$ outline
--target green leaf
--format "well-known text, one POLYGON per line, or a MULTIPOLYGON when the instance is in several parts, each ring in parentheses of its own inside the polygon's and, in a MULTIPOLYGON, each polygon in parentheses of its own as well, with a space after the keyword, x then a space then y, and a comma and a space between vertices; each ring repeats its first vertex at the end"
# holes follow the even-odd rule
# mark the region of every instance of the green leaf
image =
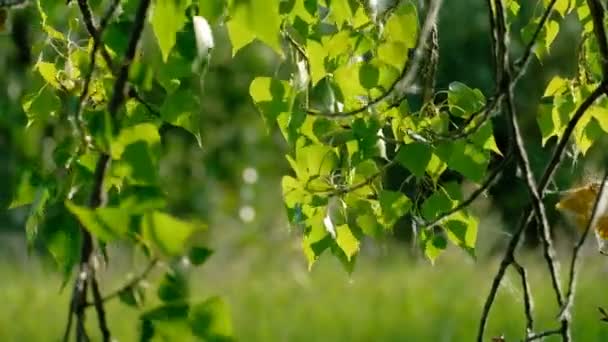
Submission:
POLYGON ((378 56, 380 60, 390 65, 400 71, 404 66, 408 59, 408 46, 402 42, 397 42, 387 41, 387 42, 380 44, 378 48, 378 56))
POLYGON ((330 247, 333 242, 333 238, 328 232, 323 222, 325 216, 325 212, 324 208, 314 208, 304 204, 303 209, 305 217, 306 231, 302 243, 303 250, 308 262, 308 266, 310 270, 314 263, 325 250, 330 247))
POLYGON ((145 298, 145 294, 144 289, 140 286, 130 286, 125 289, 121 290, 118 295, 120 302, 129 306, 137 308, 142 307, 144 303, 145 298))
POLYGON ((57 79, 58 72, 54 64, 49 62, 39 61, 35 67, 45 81, 53 87, 59 90, 60 85, 57 79))
POLYGON ((492 122, 488 120, 480 126, 478 129, 471 137, 471 139, 474 145, 485 150, 492 151, 502 156, 501 152, 497 147, 493 132, 492 122))
POLYGON ((431 159, 432 153, 430 146, 423 143, 413 142, 415 143, 406 144, 401 147, 396 157, 396 160, 416 176, 420 178, 424 176, 428 164, 431 159))
POLYGON ((118 137, 112 141, 111 147, 112 153, 112 157, 117 160, 112 166, 113 174, 120 178, 124 177, 128 178, 131 184, 146 185, 153 185, 157 183, 158 171, 158 161, 160 154, 160 137, 157 127, 149 123, 146 123, 122 129, 118 137))
POLYGON ((399 219, 407 213, 408 213, 412 206, 411 200, 406 196, 403 193, 385 190, 382 190, 379 195, 379 201, 382 211, 382 216, 381 216, 386 228, 391 229, 399 219))
POLYGON ((448 103, 450 107, 450 111, 453 115, 466 118, 475 112, 483 108, 486 99, 479 89, 471 89, 465 84, 458 82, 453 82, 449 85, 448 98, 448 103))
MULTIPOLYGON (((413 3, 408 1, 403 3, 396 11, 394 11, 387 21, 383 32, 383 36, 387 41, 401 43, 407 49, 415 47, 418 33, 418 17, 416 7, 413 3)), ((402 56, 407 56, 407 51, 403 51, 402 56)))
POLYGON ((256 107, 261 114, 268 128, 272 127, 280 114, 289 110, 288 98, 290 90, 290 86, 287 82, 281 81, 268 77, 259 77, 254 79, 250 85, 249 92, 253 100, 256 107))
POLYGON ((211 249, 204 247, 196 247, 196 246, 191 248, 189 255, 189 259, 192 264, 196 266, 199 266, 205 263, 209 257, 214 253, 211 249))
POLYGON ((447 163, 446 163, 434 153, 433 153, 429 162, 426 169, 426 172, 430 177, 436 184, 439 178, 447 168, 447 163))
POLYGON ((194 335, 206 341, 230 341, 233 333, 231 318, 232 316, 228 306, 225 301, 218 297, 212 297, 199 304, 193 305, 190 310, 188 318, 194 335))
POLYGON ((174 271, 167 272, 162 279, 157 290, 157 296, 161 301, 166 302, 185 301, 189 296, 189 292, 188 281, 184 273, 176 270, 172 270, 174 271))
POLYGON ((334 149, 325 145, 316 144, 303 147, 296 151, 296 160, 297 166, 296 173, 298 174, 298 178, 302 181, 306 181, 312 177, 321 176, 327 176, 338 166, 338 157, 334 149))
POLYGON ((550 48, 553 42, 557 36, 560 27, 558 22, 554 20, 548 20, 546 24, 545 23, 546 34, 545 39, 545 43, 547 50, 550 50, 550 48))
POLYGON ((176 42, 176 33, 181 30, 185 24, 187 19, 186 14, 186 10, 191 3, 191 0, 155 0, 151 21, 152 27, 160 48, 164 62, 166 62, 171 51, 176 42))
POLYGON ((142 214, 150 210, 156 210, 165 208, 167 205, 167 200, 165 195, 157 186, 130 186, 121 191, 120 202, 120 208, 133 214, 142 214))
POLYGON ((441 159, 445 161, 450 168, 460 173, 471 180, 478 183, 482 181, 486 173, 489 162, 489 153, 474 145, 463 141, 456 141, 452 143, 444 143, 438 146, 436 153, 441 159))
POLYGON ((40 239, 53 258, 58 268, 62 273, 64 282, 67 282, 74 266, 79 262, 81 241, 81 232, 76 220, 64 210, 60 210, 61 214, 53 215, 46 215, 45 222, 40 234, 40 239))
POLYGON ((38 187, 32 184, 32 180, 33 176, 31 171, 25 171, 21 176, 14 195, 8 209, 12 209, 33 203, 37 197, 38 187))
POLYGON ((164 321, 183 320, 187 318, 189 313, 189 306, 184 303, 172 303, 168 304, 164 304, 153 309, 151 309, 143 313, 140 317, 141 320, 148 321, 164 321))
POLYGON ((422 215, 425 220, 429 221, 433 220, 447 211, 452 209, 456 206, 458 202, 453 196, 455 194, 450 194, 445 187, 441 187, 425 200, 422 206, 422 215))
POLYGON ((55 116, 61 109, 61 103, 55 92, 53 92, 51 88, 47 86, 43 86, 38 92, 27 95, 23 97, 22 107, 28 119, 28 128, 32 123, 40 121, 44 122, 47 118, 55 116))
POLYGON ((330 15, 334 20, 340 28, 345 22, 349 22, 353 16, 353 13, 348 0, 331 0, 329 5, 330 11, 330 15))
POLYGON ((25 226, 27 240, 30 247, 34 245, 33 244, 38 235, 39 227, 41 223, 45 217, 45 210, 50 197, 49 190, 43 187, 39 187, 36 192, 36 194, 28 215, 25 226))
POLYGON ((212 25, 216 23, 221 17, 223 15, 224 9, 226 5, 226 0, 216 0, 214 1, 198 1, 199 14, 206 18, 212 25))
POLYGON ((180 89, 166 97, 160 111, 162 119, 171 124, 183 128, 195 136, 200 147, 202 147, 202 139, 200 131, 200 125, 201 109, 198 96, 192 90, 180 89))
POLYGON ((437 257, 442 254, 447 247, 447 240, 443 235, 434 233, 432 230, 425 230, 427 229, 421 231, 420 236, 421 245, 425 255, 433 264, 437 257))
POLYGON ((143 215, 145 216, 142 219, 142 231, 144 240, 156 247, 161 252, 169 256, 176 256, 183 255, 186 251, 191 238, 194 234, 203 230, 203 227, 191 222, 181 220, 167 214, 157 211, 143 215))
POLYGON ((259 0, 248 0, 244 1, 237 1, 230 10, 231 19, 226 24, 232 44, 232 55, 234 56, 241 48, 250 43, 256 38, 270 47, 279 54, 282 54, 280 39, 280 35, 281 19, 279 13, 279 7, 277 1, 259 0))
POLYGON ((472 256, 475 257, 475 246, 477 237, 478 225, 478 220, 462 212, 458 212, 451 215, 443 224, 443 225, 447 231, 447 235, 448 239, 458 246, 462 248, 472 256))
POLYGON ((124 128, 121 130, 117 138, 112 141, 112 157, 115 159, 120 159, 127 146, 140 141, 145 143, 152 149, 158 150, 160 147, 160 136, 158 132, 158 128, 154 125, 150 123, 144 123, 135 126, 124 128))
POLYGON ((325 61, 328 55, 328 51, 323 45, 316 41, 312 40, 307 41, 306 51, 307 51, 311 77, 312 84, 315 85, 324 77, 326 76, 325 61))
POLYGON ((378 68, 372 64, 368 63, 364 63, 366 64, 362 64, 359 70, 359 81, 362 87, 369 90, 377 86, 378 84, 380 74, 378 68))
POLYGON ((548 96, 552 96, 560 94, 567 90, 567 89, 569 82, 567 79, 562 78, 558 76, 554 76, 550 81, 547 86, 543 95, 543 96, 547 97, 548 96))
MULTIPOLYGON (((559 13, 562 17, 564 17, 569 13, 570 7, 570 2, 573 0, 557 0, 554 5, 553 9, 559 13)), ((548 5, 552 0, 543 0, 545 7, 549 6, 548 5)))
POLYGON ((358 253, 360 247, 360 243, 356 236, 352 232, 348 225, 344 224, 336 227, 336 243, 342 250, 345 254, 348 260, 358 253))
POLYGON ((130 220, 130 214, 119 208, 113 207, 107 207, 92 209, 76 205, 70 201, 65 202, 66 207, 90 233, 102 241, 106 242, 110 242, 127 237, 130 220))

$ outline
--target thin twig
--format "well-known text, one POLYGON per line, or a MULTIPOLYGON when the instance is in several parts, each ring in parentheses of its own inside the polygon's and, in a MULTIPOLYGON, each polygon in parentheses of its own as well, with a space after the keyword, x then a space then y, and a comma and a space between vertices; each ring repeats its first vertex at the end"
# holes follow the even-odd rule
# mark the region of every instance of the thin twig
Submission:
POLYGON ((495 167, 491 173, 481 185, 475 190, 464 200, 452 209, 445 211, 441 213, 431 221, 421 222, 419 225, 420 228, 427 228, 435 225, 451 215, 466 208, 471 204, 481 195, 491 187, 496 179, 502 172, 511 159, 512 155, 511 151, 508 151, 503 160, 495 167))
POLYGON ((525 336, 531 334, 534 328, 534 322, 532 313, 533 305, 530 288, 527 277, 527 273, 524 267, 514 259, 513 262, 513 266, 520 276, 523 291, 524 303, 524 310, 526 318, 526 331, 525 336))
MULTIPOLYGON (((129 280, 130 281, 117 289, 106 295, 101 298, 101 302, 106 302, 111 300, 117 297, 122 293, 136 286, 147 278, 149 274, 158 264, 159 260, 154 257, 149 263, 143 271, 138 275, 129 280)), ((87 303, 87 307, 92 305, 95 303, 87 303)))
MULTIPOLYGON (((101 36, 102 31, 97 28, 95 24, 94 18, 87 0, 78 0, 78 5, 84 21, 86 29, 93 40, 94 44, 97 43, 101 52, 103 58, 106 64, 110 70, 114 70, 112 58, 106 48, 101 42, 102 37, 101 36)), ((115 3, 120 1, 112 1, 115 3)), ((105 22, 102 20, 102 24, 105 22)), ((107 25, 107 22, 104 24, 107 25)), ((109 22, 109 16, 108 19, 109 22)))
POLYGON ((558 329, 549 330, 536 334, 532 335, 526 338, 524 341, 528 342, 529 341, 533 341, 537 340, 554 335, 560 334, 562 330, 560 328, 558 329))
POLYGON ((89 69, 84 78, 83 86, 76 109, 75 118, 79 125, 80 132, 84 143, 86 143, 84 127, 82 120, 82 113, 89 96, 89 90, 91 81, 96 68, 96 60, 97 52, 102 44, 102 36, 111 18, 114 14, 120 2, 119 0, 113 0, 102 19, 99 28, 96 30, 93 20, 87 1, 79 0, 79 5, 86 27, 90 30, 94 30, 95 33, 90 35, 93 37, 93 46, 89 55, 89 69))
POLYGON ((517 81, 523 76, 531 58, 534 47, 537 43, 538 38, 543 28, 549 17, 552 12, 557 0, 552 0, 547 6, 531 38, 526 47, 522 56, 514 63, 517 69, 515 74, 513 80, 517 81))
POLYGON ((109 342, 111 339, 111 335, 110 331, 108 327, 103 301, 96 276, 96 272, 92 268, 90 277, 91 279, 91 288, 93 296, 94 305, 98 318, 99 329, 100 329, 102 336, 102 340, 105 342, 109 342))

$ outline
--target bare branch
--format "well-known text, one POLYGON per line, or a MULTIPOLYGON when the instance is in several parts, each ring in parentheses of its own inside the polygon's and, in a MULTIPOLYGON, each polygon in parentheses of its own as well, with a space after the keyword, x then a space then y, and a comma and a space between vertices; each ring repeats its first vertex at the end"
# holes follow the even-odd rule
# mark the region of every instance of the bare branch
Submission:
POLYGON ((514 259, 513 261, 513 265, 516 271, 517 271, 521 278, 522 287, 524 300, 524 308, 526 319, 526 336, 532 333, 534 326, 534 322, 532 312, 533 302, 532 304, 531 292, 527 277, 527 273, 524 267, 520 264, 514 259))
MULTIPOLYGON (((119 296, 123 292, 133 288, 138 285, 147 278, 152 271, 158 265, 159 259, 153 258, 148 264, 144 270, 139 274, 131 279, 125 284, 117 289, 106 295, 101 298, 101 301, 105 303, 106 302, 111 300, 119 296)), ((95 304, 93 303, 87 303, 87 307, 95 304)))
POLYGON ((99 329, 100 329, 102 336, 102 340, 105 342, 109 342, 111 339, 111 334, 107 324, 105 310, 98 282, 96 276, 96 272, 92 268, 90 278, 92 294, 93 294, 94 305, 98 318, 99 329))
POLYGON ((562 330, 560 328, 558 329, 549 330, 536 334, 532 335, 526 338, 524 341, 528 342, 529 341, 534 341, 547 337, 554 335, 560 334, 562 330))

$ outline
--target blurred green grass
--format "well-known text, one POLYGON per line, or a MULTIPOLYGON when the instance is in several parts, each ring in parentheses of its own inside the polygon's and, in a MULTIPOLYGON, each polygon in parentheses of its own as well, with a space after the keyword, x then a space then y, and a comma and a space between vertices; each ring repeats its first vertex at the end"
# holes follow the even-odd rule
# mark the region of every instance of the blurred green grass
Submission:
MULTIPOLYGON (((353 274, 347 274, 333 257, 325 255, 309 273, 302 257, 294 251, 259 250, 251 253, 241 249, 233 253, 213 256, 204 267, 192 274, 194 297, 202 299, 215 294, 223 296, 231 306, 235 337, 240 341, 473 341, 476 333, 481 309, 498 263, 476 261, 454 250, 441 257, 434 266, 422 260, 416 261, 406 255, 402 246, 382 253, 370 253, 361 257, 353 274)), ((61 278, 35 259, 7 257, 0 260, 0 341, 60 341, 67 314, 69 286, 60 293, 61 278)), ((606 259, 589 250, 583 257, 574 312, 573 333, 574 341, 608 341, 608 325, 599 321, 598 306, 608 306, 608 293, 606 289, 606 259)), ((519 277, 511 270, 501 288, 490 318, 487 338, 504 334, 507 341, 519 341, 523 335, 524 323, 519 277)), ((555 316, 558 311, 542 261, 533 257, 521 258, 528 267, 534 299, 536 330, 543 330, 557 327, 555 316)), ((119 341, 136 341, 138 332, 137 311, 114 301, 108 305, 109 326, 119 341)), ((129 261, 112 266, 114 270, 104 276, 103 288, 107 291, 124 282, 129 261)), ((92 310, 88 315, 88 324, 95 329, 95 316, 92 310)), ((150 298, 154 296, 154 288, 148 290, 150 298)))

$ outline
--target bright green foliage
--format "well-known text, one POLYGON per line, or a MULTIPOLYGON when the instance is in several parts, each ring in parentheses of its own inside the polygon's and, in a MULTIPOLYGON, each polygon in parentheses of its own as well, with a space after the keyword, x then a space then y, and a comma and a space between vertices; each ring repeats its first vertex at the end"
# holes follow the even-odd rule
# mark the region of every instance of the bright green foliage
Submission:
POLYGON ((151 20, 151 23, 161 51, 163 59, 166 62, 170 53, 176 42, 176 35, 178 31, 180 31, 186 22, 186 15, 185 11, 190 4, 192 0, 155 0, 154 3, 155 3, 151 20))
POLYGON ((458 82, 454 82, 449 85, 448 99, 448 103, 450 107, 450 110, 453 115, 466 118, 482 108, 486 100, 480 90, 470 88, 465 84, 458 82))
POLYGON ((128 232, 129 220, 129 214, 125 211, 119 208, 114 208, 108 207, 93 209, 89 209, 85 207, 78 206, 70 202, 66 202, 66 208, 73 214, 74 214, 85 229, 89 230, 93 236, 104 242, 111 242, 122 238, 126 238, 128 232))
POLYGON ((149 244, 152 248, 156 249, 161 253, 170 256, 177 256, 185 253, 190 239, 195 233, 201 231, 203 227, 194 223, 181 220, 161 212, 150 212, 143 216, 141 230, 144 241, 149 244))
MULTIPOLYGON (((9 208, 28 207, 25 229, 29 247, 43 247, 53 258, 66 283, 81 265, 84 235, 93 239, 91 255, 95 256, 105 251, 105 246, 119 243, 144 252, 153 266, 162 261, 167 272, 156 292, 163 305, 142 315, 142 340, 159 339, 173 331, 171 325, 184 327, 193 338, 218 340, 230 338, 231 331, 228 310, 223 302, 216 298, 194 303, 189 296, 188 267, 202 265, 212 254, 210 249, 201 245, 199 239, 206 226, 196 219, 179 218, 169 213, 168 196, 173 189, 164 189, 159 167, 166 153, 162 133, 168 127, 190 133, 202 147, 201 110, 202 81, 212 53, 201 57, 192 18, 197 15, 206 16, 209 22, 216 23, 223 15, 225 4, 221 1, 202 5, 189 0, 154 0, 143 22, 144 32, 132 61, 125 57, 135 25, 139 1, 121 2, 119 11, 110 17, 93 65, 91 58, 94 42, 84 23, 87 16, 81 14, 79 4, 41 0, 29 2, 37 8, 32 13, 41 24, 30 28, 40 43, 35 43, 31 52, 38 60, 27 74, 23 95, 19 100, 27 122, 19 136, 32 132, 44 139, 39 142, 43 150, 38 159, 24 155, 27 165, 21 172, 9 208), (129 66, 126 84, 122 87, 118 80, 119 71, 123 65, 129 66), (125 99, 112 108, 110 102, 120 98, 115 91, 124 92, 125 99), (37 134, 41 130, 49 131, 42 136, 37 134), (190 261, 186 267, 179 260, 190 261)), ((124 288, 117 296, 124 304, 135 307, 143 306, 147 290, 137 282, 124 288)), ((94 25, 100 25, 102 2, 90 1, 94 25)), ((257 1, 257 11, 266 2, 257 1)), ((181 341, 181 335, 167 335, 181 341)))
POLYGON ((276 1, 260 0, 249 0, 241 1, 233 0, 229 6, 229 10, 231 18, 227 25, 232 43, 233 51, 234 55, 242 48, 257 38, 272 48, 279 53, 281 53, 279 37, 280 24, 281 20, 279 14, 279 5, 276 1))
MULTIPOLYGON (((366 8, 353 1, 334 0, 330 1, 295 1, 280 7, 283 41, 281 47, 282 62, 291 73, 286 77, 258 77, 250 84, 250 93, 254 103, 269 127, 277 123, 290 148, 287 158, 294 174, 283 178, 282 188, 289 219, 303 229, 303 250, 311 266, 325 250, 329 250, 351 270, 363 236, 379 237, 391 231, 407 215, 415 221, 432 219, 451 209, 459 199, 450 200, 447 205, 433 205, 445 186, 438 182, 443 172, 448 168, 477 183, 484 181, 493 154, 502 155, 496 144, 491 123, 471 120, 465 128, 476 131, 467 139, 434 141, 434 135, 444 134, 482 110, 487 102, 481 91, 456 81, 450 85, 444 102, 412 111, 404 97, 392 103, 399 94, 398 81, 419 38, 419 16, 417 7, 411 2, 404 2, 380 14, 377 8, 366 8), (394 163, 400 165, 405 172, 415 177, 415 183, 426 184, 431 194, 411 200, 401 189, 385 188, 382 175, 394 163), (380 99, 376 105, 357 110, 372 99, 380 99), (328 16, 319 15, 327 9, 328 16), (322 22, 326 29, 319 29, 322 22), (428 210, 435 210, 429 217, 428 210)), ((476 218, 462 211, 439 221, 440 231, 426 226, 420 234, 423 250, 432 261, 445 248, 448 240, 473 254, 477 229, 476 218)), ((255 5, 257 1, 244 1, 233 5, 228 28, 234 47, 239 48, 256 37, 276 50, 277 46, 264 35, 255 33, 253 21, 243 25, 242 10, 255 5)))

